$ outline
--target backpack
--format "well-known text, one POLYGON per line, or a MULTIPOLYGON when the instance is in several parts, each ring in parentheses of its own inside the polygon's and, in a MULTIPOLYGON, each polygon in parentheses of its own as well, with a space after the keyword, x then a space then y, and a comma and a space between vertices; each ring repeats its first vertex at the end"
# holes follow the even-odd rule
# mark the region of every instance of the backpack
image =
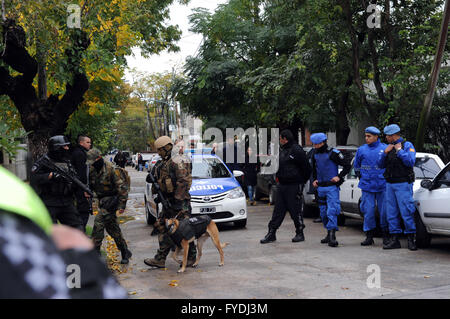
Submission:
POLYGON ((131 183, 129 175, 127 171, 123 168, 119 166, 115 165, 114 167, 114 171, 116 175, 120 177, 121 179, 125 181, 127 185, 128 191, 130 190, 131 183))

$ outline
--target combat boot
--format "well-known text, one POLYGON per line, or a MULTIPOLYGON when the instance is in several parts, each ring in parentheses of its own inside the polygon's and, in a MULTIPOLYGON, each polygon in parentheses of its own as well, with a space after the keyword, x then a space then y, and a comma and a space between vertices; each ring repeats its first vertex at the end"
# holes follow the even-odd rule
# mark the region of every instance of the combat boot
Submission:
POLYGON ((165 259, 161 259, 151 258, 153 259, 148 258, 146 259, 144 259, 144 263, 149 266, 151 267, 164 268, 165 268, 165 259))
POLYGON ((383 245, 383 249, 396 249, 401 248, 401 245, 399 240, 398 239, 398 234, 392 234, 392 236, 389 242, 385 245, 383 245))
POLYGON ((303 229, 297 229, 296 232, 296 236, 292 238, 292 242, 300 242, 305 240, 304 233, 303 234, 303 229))
POLYGON ((120 263, 123 264, 128 264, 129 262, 129 258, 131 258, 132 254, 130 250, 127 249, 129 248, 125 248, 121 250, 122 259, 120 263))
POLYGON ((362 243, 361 241, 361 246, 367 246, 372 245, 374 244, 373 235, 374 235, 374 231, 372 230, 370 230, 366 232, 366 238, 362 243))
POLYGON ((409 234, 407 235, 408 243, 408 249, 412 251, 416 251, 417 250, 416 239, 416 234, 409 234))
POLYGON ((383 241, 383 245, 388 245, 388 244, 390 240, 389 232, 387 230, 383 230, 382 233, 383 241))
POLYGON ((274 229, 269 228, 269 230, 265 237, 259 241, 261 242, 259 243, 263 244, 276 241, 276 230, 274 229))
POLYGON ((336 230, 332 229, 334 230, 330 230, 330 235, 329 239, 328 246, 332 247, 336 247, 338 246, 338 242, 337 242, 335 234, 336 230))
POLYGON ((325 244, 329 243, 330 239, 330 230, 328 230, 327 235, 326 237, 321 240, 322 245, 323 244, 325 244))

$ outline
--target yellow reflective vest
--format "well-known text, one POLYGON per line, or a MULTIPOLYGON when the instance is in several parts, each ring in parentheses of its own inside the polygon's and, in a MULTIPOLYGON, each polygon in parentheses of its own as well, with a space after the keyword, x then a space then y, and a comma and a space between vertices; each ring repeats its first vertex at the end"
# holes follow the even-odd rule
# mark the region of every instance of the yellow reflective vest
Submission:
POLYGON ((24 183, 17 177, 3 167, 0 166, 0 209, 6 211, 17 214, 29 219, 41 228, 48 234, 50 234, 52 226, 52 221, 47 209, 42 201, 30 186, 24 183))

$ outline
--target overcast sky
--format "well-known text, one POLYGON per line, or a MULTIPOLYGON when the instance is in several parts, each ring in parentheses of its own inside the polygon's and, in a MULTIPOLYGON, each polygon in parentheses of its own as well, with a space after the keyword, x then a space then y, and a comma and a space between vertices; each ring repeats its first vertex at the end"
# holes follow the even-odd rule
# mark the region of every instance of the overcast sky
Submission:
MULTIPOLYGON (((179 26, 182 31, 181 39, 177 44, 180 48, 180 52, 174 53, 162 52, 158 55, 154 55, 147 59, 142 57, 138 49, 134 50, 134 56, 127 57, 127 60, 129 68, 136 68, 140 71, 155 73, 158 72, 171 72, 173 67, 177 70, 181 70, 182 67, 187 56, 195 54, 201 43, 202 36, 188 31, 190 27, 188 17, 192 12, 193 8, 201 7, 206 8, 212 13, 218 5, 227 2, 227 0, 191 0, 188 6, 175 3, 170 8, 170 13, 171 17, 170 24, 179 26)), ((126 80, 131 82, 131 77, 127 71, 126 74, 126 80)))

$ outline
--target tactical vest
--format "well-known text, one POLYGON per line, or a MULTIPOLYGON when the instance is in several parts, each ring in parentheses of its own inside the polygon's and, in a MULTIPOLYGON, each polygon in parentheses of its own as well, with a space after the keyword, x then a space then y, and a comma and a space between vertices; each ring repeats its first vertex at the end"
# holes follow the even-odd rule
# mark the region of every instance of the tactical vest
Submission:
POLYGON ((179 220, 179 226, 175 233, 169 235, 176 245, 180 247, 182 239, 189 240, 194 237, 197 239, 203 235, 206 231, 207 227, 211 221, 211 218, 207 215, 202 215, 187 219, 179 220))
MULTIPOLYGON (((414 172, 413 167, 409 167, 405 165, 402 161, 397 155, 395 148, 393 148, 387 155, 385 160, 385 164, 386 168, 384 174, 383 174, 385 178, 388 183, 402 183, 406 182, 409 183, 413 183, 415 179, 415 175, 414 172)), ((402 150, 404 147, 405 141, 402 141, 402 150)))
POLYGON ((170 195, 174 193, 176 185, 176 178, 175 173, 174 171, 170 169, 170 165, 171 159, 164 161, 156 168, 157 181, 163 193, 170 195))
POLYGON ((338 176, 338 166, 335 162, 330 159, 330 156, 333 151, 333 148, 328 148, 326 152, 320 153, 318 152, 314 152, 314 156, 316 163, 317 179, 319 183, 319 186, 321 186, 320 183, 325 183, 323 186, 330 186, 333 184, 327 185, 326 183, 330 183, 331 179, 336 176, 338 176))
POLYGON ((47 209, 42 201, 33 190, 30 186, 24 183, 9 171, 0 166, 0 209, 12 213, 22 216, 32 221, 48 234, 50 234, 52 226, 52 221, 47 209))

